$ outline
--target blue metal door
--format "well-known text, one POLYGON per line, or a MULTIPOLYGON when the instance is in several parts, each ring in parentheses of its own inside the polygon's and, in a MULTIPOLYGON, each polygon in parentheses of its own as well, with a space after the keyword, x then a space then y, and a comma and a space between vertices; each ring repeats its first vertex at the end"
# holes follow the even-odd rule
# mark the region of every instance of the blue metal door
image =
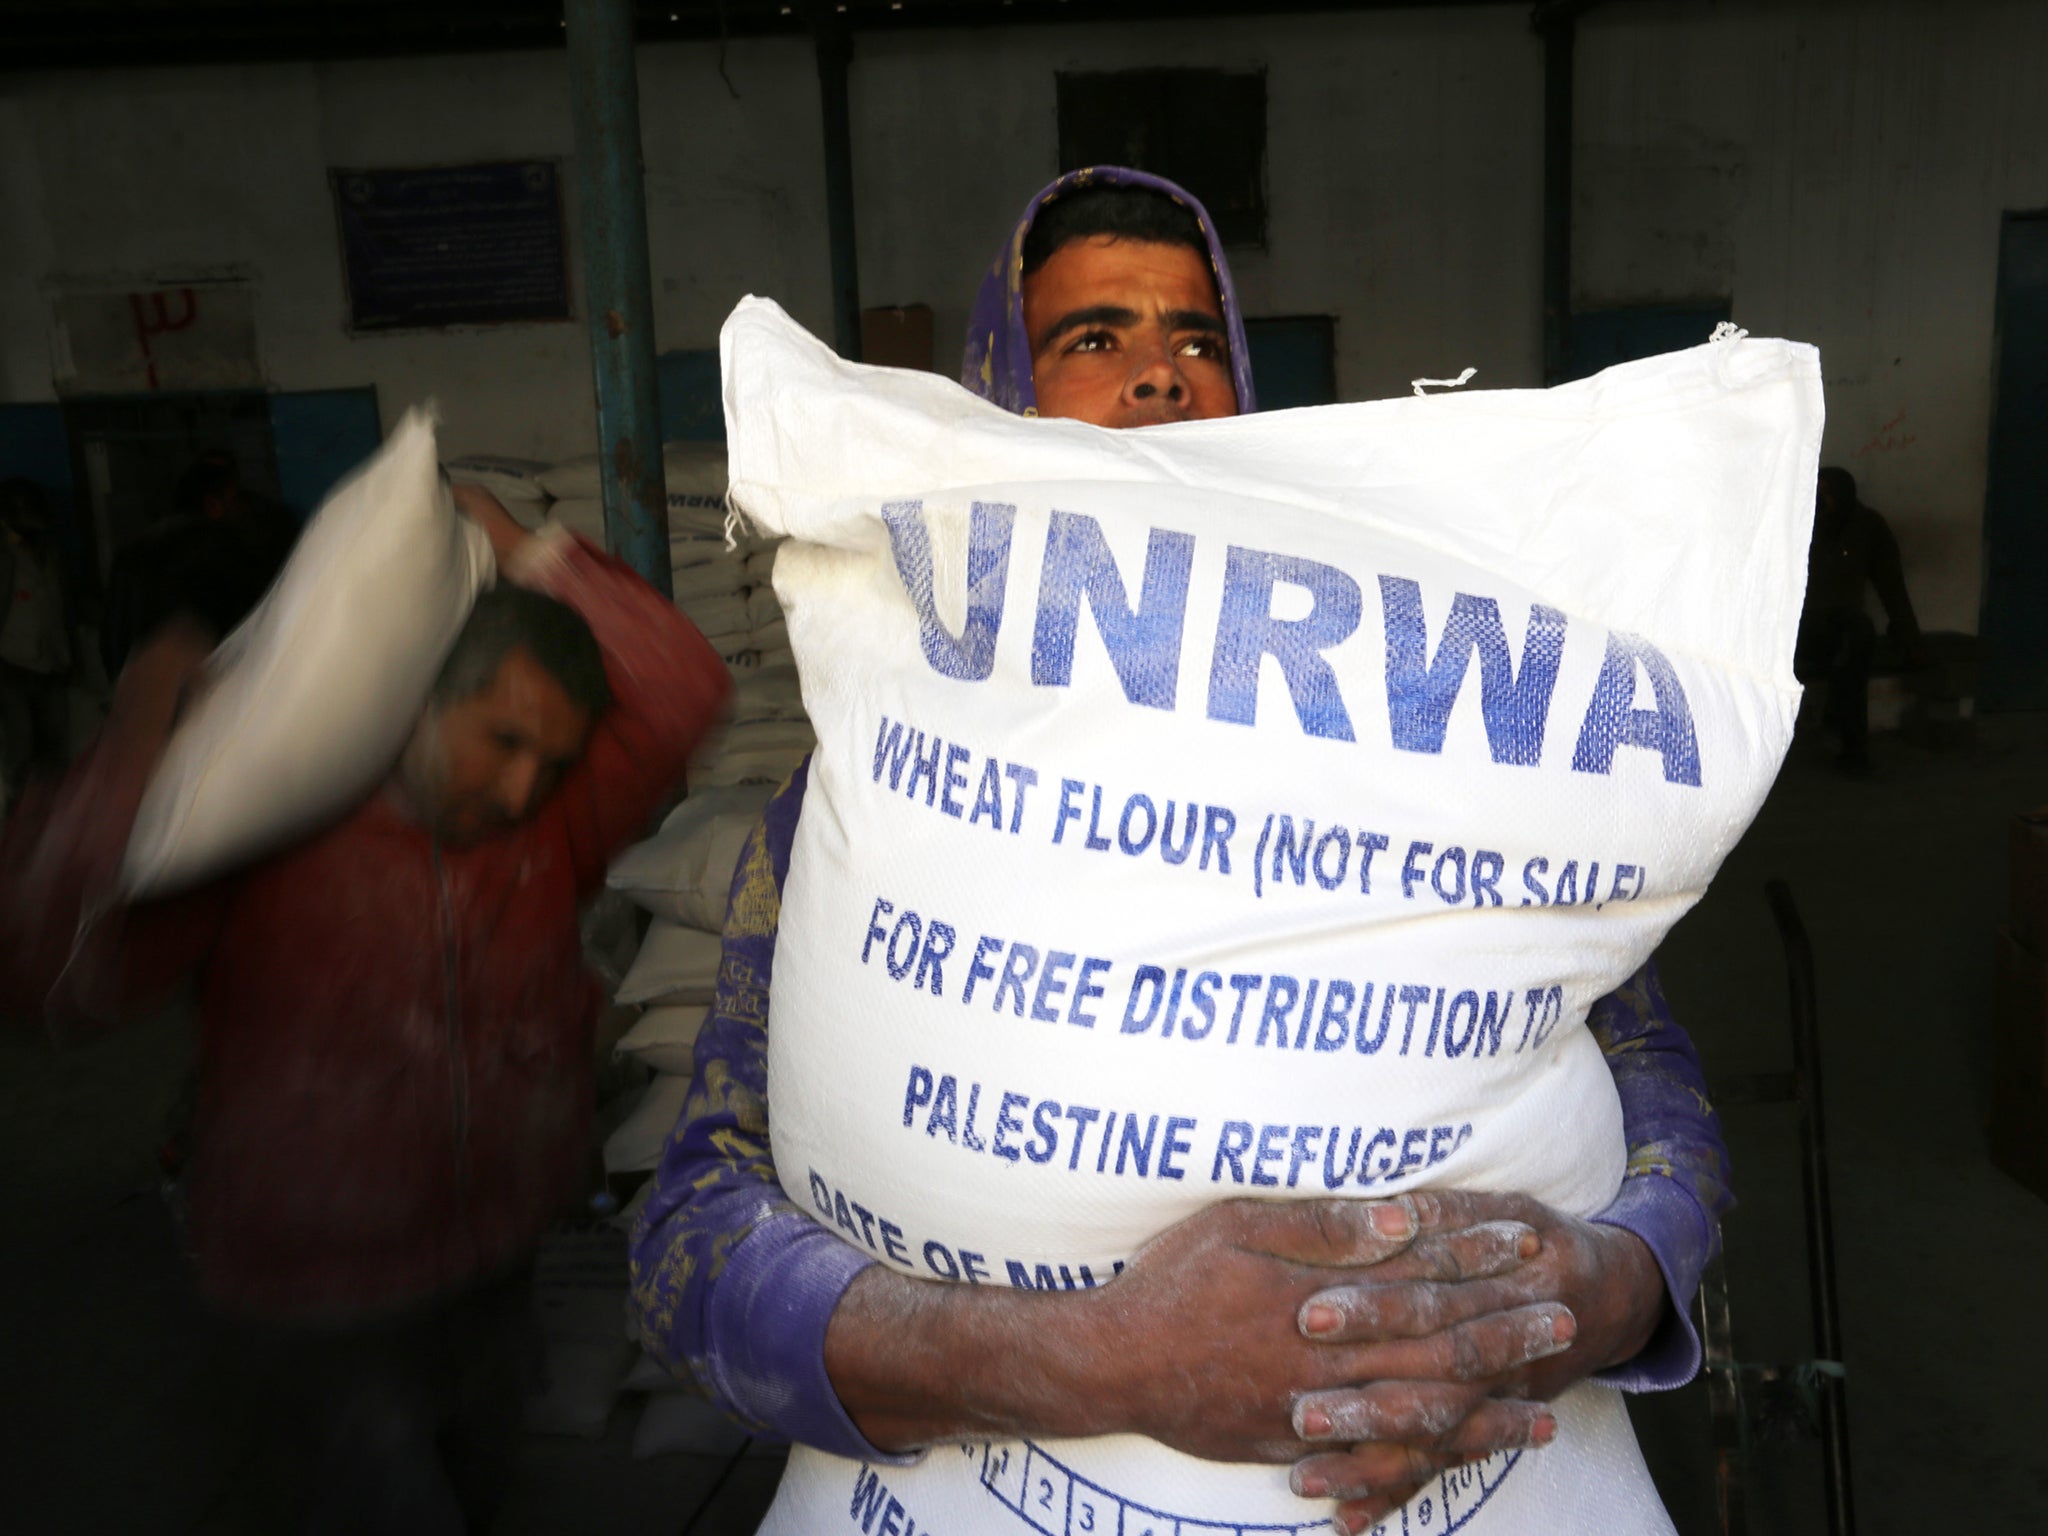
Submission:
POLYGON ((1693 303, 1655 304, 1576 312, 1571 316, 1567 379, 1582 379, 1613 365, 1705 344, 1718 324, 1730 318, 1730 304, 1724 298, 1693 303))
POLYGON ((302 522, 311 515, 330 489, 359 463, 377 450, 382 439, 375 387, 365 387, 278 393, 268 396, 268 409, 281 501, 302 522))
POLYGON ((1997 309, 1997 360, 1984 527, 1984 571, 1979 625, 1982 646, 1978 706, 1989 711, 2048 710, 2048 213, 2006 214, 2002 231, 1997 309))
POLYGON ((1333 316, 1323 315, 1247 318, 1244 325, 1252 366, 1254 387, 1261 410, 1268 411, 1332 403, 1337 399, 1333 316))

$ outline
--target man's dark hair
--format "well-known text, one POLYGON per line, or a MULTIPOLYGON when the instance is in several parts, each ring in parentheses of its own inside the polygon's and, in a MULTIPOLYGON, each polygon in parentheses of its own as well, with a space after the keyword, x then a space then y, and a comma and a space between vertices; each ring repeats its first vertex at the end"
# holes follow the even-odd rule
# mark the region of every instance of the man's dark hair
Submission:
POLYGON ((1189 247, 1207 260, 1211 253, 1196 215, 1164 192, 1141 186, 1110 184, 1081 187, 1042 204, 1024 241, 1023 272, 1027 276, 1037 271, 1062 247, 1074 240, 1101 236, 1189 247))
POLYGON ((492 684, 509 652, 524 649, 562 688, 572 702, 595 719, 612 702, 601 651, 586 622, 574 609, 544 594, 503 583, 481 594, 432 688, 433 701, 440 705, 471 697, 492 684))
POLYGON ((174 491, 174 512, 178 517, 192 519, 203 516, 206 502, 211 497, 227 495, 241 485, 239 468, 232 456, 223 450, 212 450, 205 453, 179 478, 174 491))
POLYGON ((1836 466, 1828 466, 1818 470, 1818 479, 1830 485, 1839 503, 1845 507, 1855 506, 1858 502, 1857 486, 1853 476, 1847 469, 1836 466))

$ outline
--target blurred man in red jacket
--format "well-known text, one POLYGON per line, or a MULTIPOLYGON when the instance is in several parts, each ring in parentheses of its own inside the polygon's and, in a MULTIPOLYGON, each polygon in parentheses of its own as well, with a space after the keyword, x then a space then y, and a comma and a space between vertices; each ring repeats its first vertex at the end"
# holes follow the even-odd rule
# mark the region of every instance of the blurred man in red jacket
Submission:
POLYGON ((261 1363, 307 1473, 303 1528, 326 1532, 456 1532, 480 1528, 500 1495, 517 1429, 527 1334, 527 1270, 540 1235, 573 1198, 587 1164, 598 987, 582 966, 577 909, 671 791, 730 687, 722 663, 690 622, 623 566, 564 534, 529 535, 488 494, 461 486, 456 499, 491 537, 501 575, 459 637, 411 741, 379 791, 309 840, 182 896, 120 908, 108 900, 141 795, 209 642, 175 626, 140 651, 123 674, 106 732, 66 778, 22 806, 0 845, 0 1007, 63 1025, 149 1015, 189 981, 198 999, 199 1068, 188 1191, 200 1287, 261 1363))

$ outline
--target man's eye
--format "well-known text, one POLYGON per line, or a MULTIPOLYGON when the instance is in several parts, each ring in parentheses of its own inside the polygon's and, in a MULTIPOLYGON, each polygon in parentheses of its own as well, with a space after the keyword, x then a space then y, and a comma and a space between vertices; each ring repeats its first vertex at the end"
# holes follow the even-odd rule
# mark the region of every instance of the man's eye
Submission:
POLYGON ((1087 332, 1078 337, 1068 349, 1070 353, 1108 351, 1116 344, 1113 334, 1105 330, 1096 330, 1087 332))
POLYGON ((1199 335, 1186 339, 1180 347, 1182 355, 1216 361, 1225 361, 1228 357, 1227 343, 1223 338, 1211 335, 1199 335))

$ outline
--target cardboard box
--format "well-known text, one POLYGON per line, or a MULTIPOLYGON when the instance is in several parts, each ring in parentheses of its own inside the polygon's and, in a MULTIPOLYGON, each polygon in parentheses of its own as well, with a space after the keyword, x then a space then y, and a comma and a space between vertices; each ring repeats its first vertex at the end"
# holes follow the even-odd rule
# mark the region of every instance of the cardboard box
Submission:
POLYGON ((2048 954, 2048 807, 2015 817, 2010 828, 2010 876, 2011 884, 2009 922, 2014 938, 2038 954, 2048 954))
POLYGON ((934 372, 934 335, 933 312, 927 304, 904 305, 864 309, 861 317, 862 341, 862 360, 869 364, 934 372))

